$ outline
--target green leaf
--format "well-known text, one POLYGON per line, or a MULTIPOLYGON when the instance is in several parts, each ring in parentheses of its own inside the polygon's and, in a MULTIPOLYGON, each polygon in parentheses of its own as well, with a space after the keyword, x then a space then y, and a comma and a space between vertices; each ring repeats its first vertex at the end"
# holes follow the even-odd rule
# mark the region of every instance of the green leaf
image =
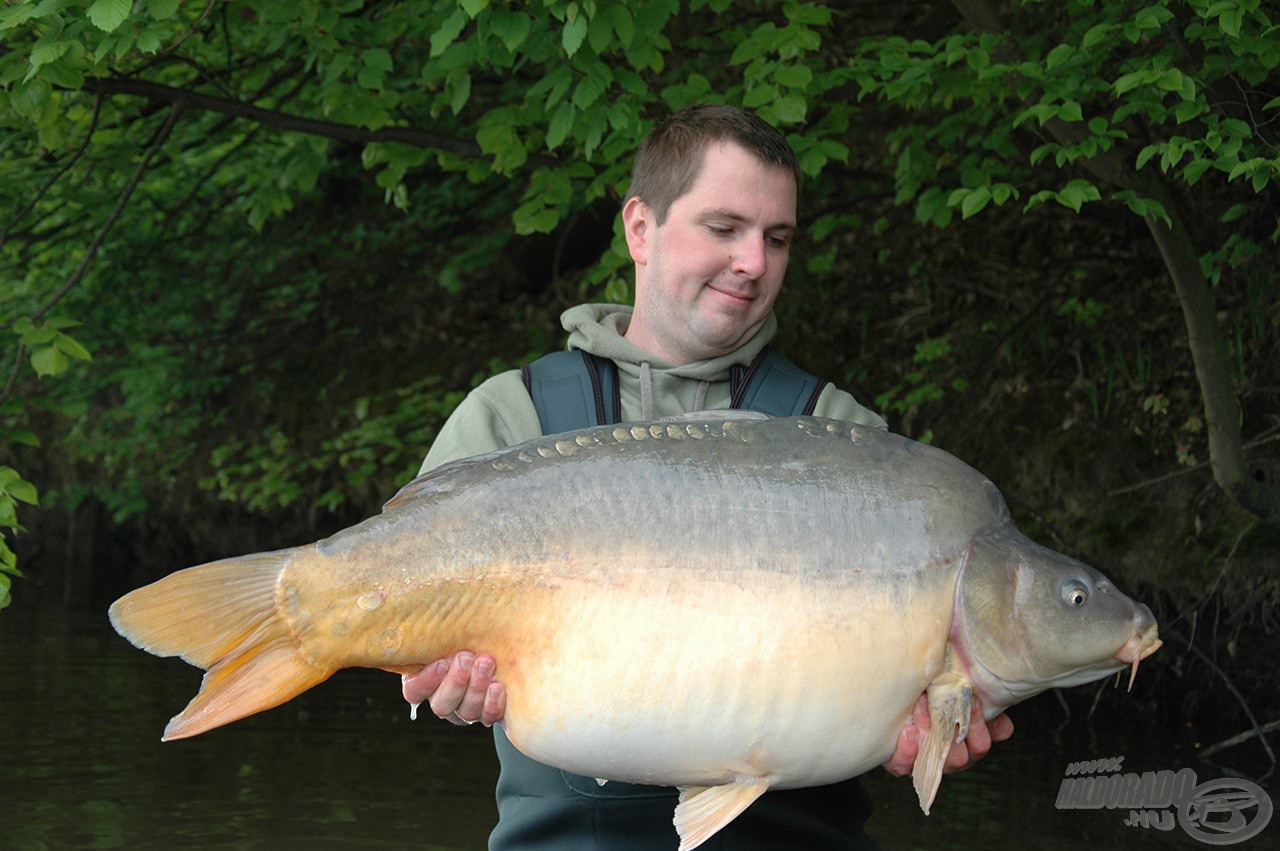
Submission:
POLYGON ((148 54, 155 53, 160 47, 162 42, 160 34, 155 30, 149 29, 140 33, 137 39, 136 46, 140 52, 148 54))
POLYGON ((804 121, 807 111, 807 101, 802 95, 795 93, 790 93, 777 100, 774 105, 774 111, 781 123, 788 124, 798 124, 804 121))
POLYGON ((565 24, 562 34, 562 45, 567 55, 571 58, 578 52, 586 38, 588 31, 589 22, 586 16, 581 14, 565 24))
POLYGON ((603 55, 609 50, 613 43, 613 29, 611 16, 604 14, 597 14, 589 19, 587 40, 593 51, 598 55, 603 55))
POLYGON ((1030 155, 1029 161, 1033 166, 1038 164, 1049 154, 1058 152, 1061 146, 1054 142, 1050 142, 1041 145, 1034 149, 1030 155))
POLYGON ((1079 122, 1083 120, 1083 115, 1081 105, 1077 102, 1068 100, 1064 102, 1058 110, 1058 117, 1062 120, 1068 122, 1079 122))
POLYGON ((1186 123, 1207 112, 1207 107, 1202 100, 1184 100, 1177 105, 1174 109, 1174 117, 1180 124, 1186 123))
POLYGON ((1143 78, 1141 74, 1137 72, 1121 75, 1112 85, 1114 94, 1119 95, 1123 94, 1137 87, 1143 82, 1143 78))
POLYGON ((576 88, 571 98, 573 104, 579 109, 585 110, 593 104, 605 93, 612 78, 607 66, 602 63, 594 63, 576 88))
POLYGON ((777 82, 791 88, 807 88, 813 80, 813 71, 806 65, 797 64, 780 67, 773 75, 777 82))
POLYGON ((54 376, 64 371, 69 364, 66 354, 51 346, 46 346, 33 350, 29 361, 39 376, 54 376))
POLYGON ((548 148, 553 150, 558 147, 564 142, 572 128, 576 112, 572 103, 568 101, 562 101, 556 109, 550 120, 545 141, 548 148))
POLYGON ((1004 204, 1010 197, 1017 198, 1019 194, 1016 188, 1010 184, 1006 183, 997 183, 991 187, 991 196, 993 201, 998 205, 1004 204))
POLYGON ((55 61, 64 55, 71 46, 70 42, 64 41, 52 41, 47 38, 42 38, 31 48, 30 61, 32 67, 39 67, 55 61))
POLYGON ((1188 163, 1183 170, 1183 175, 1189 185, 1194 185, 1204 173, 1213 165, 1211 161, 1203 159, 1196 159, 1188 163))
POLYGON ((968 219, 982 210, 991 201, 991 191, 986 187, 977 187, 965 196, 960 205, 962 219, 968 219))
POLYGON ((131 0, 93 0, 87 11, 87 16, 93 25, 106 32, 112 32, 118 28, 129 15, 132 4, 131 0))
POLYGON ((1052 69, 1064 63, 1076 53, 1075 48, 1067 44, 1059 44, 1051 50, 1045 58, 1045 65, 1046 69, 1052 69))
POLYGON ((438 58, 460 35, 468 20, 466 12, 459 8, 454 11, 439 27, 430 37, 430 58, 438 58))
POLYGON ((462 73, 454 83, 450 100, 450 108, 454 115, 461 113, 469 99, 471 93, 472 79, 470 74, 462 73))
POLYGON ((1100 194, 1096 186, 1086 180, 1078 179, 1071 181, 1061 190, 1056 194, 1055 199, 1060 203, 1078 213, 1085 202, 1100 199, 1100 194))
POLYGON ((17 444, 38 448, 42 444, 38 436, 28 430, 15 428, 0 427, 0 434, 17 444))
POLYGON ((1164 21, 1172 17, 1172 13, 1166 9, 1154 6, 1139 10, 1134 18, 1134 22, 1139 28, 1147 30, 1154 30, 1159 29, 1164 21))
POLYGON ((182 0, 149 0, 148 5, 148 9, 151 16, 156 19, 161 20, 169 18, 176 14, 182 0))
POLYGON ((1159 88, 1166 91, 1180 91, 1183 86, 1183 76, 1180 70, 1176 68, 1170 68, 1162 73, 1155 81, 1155 85, 1159 88))
POLYGON ((67 355, 83 361, 88 361, 92 360, 92 356, 88 350, 72 337, 62 333, 58 333, 54 340, 54 346, 67 355))
POLYGON ((24 4, 0 9, 0 32, 17 27, 29 20, 34 13, 35 8, 29 4, 24 4))
POLYGON ((1239 37, 1243 11, 1238 7, 1223 12, 1219 18, 1219 24, 1225 34, 1232 37, 1239 37))
POLYGON ((619 41, 624 48, 630 48, 634 40, 635 32, 634 18, 630 10, 621 4, 613 7, 613 25, 619 41))
POLYGON ((1090 28, 1085 34, 1082 40, 1082 47, 1087 51, 1091 49, 1105 40, 1109 36, 1115 25, 1110 23, 1099 23, 1090 28))
POLYGON ((15 499, 31 505, 38 505, 39 502, 37 490, 34 485, 22 479, 17 480, 6 483, 3 489, 15 499))
POLYGON ((393 71, 393 62, 390 54, 385 48, 372 48, 364 50, 361 54, 361 60, 366 66, 378 69, 385 72, 393 71))

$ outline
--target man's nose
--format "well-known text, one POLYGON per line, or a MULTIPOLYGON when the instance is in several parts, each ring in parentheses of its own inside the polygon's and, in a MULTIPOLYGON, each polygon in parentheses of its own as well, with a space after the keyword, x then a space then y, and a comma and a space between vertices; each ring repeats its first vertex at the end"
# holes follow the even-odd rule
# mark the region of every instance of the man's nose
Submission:
POLYGON ((736 245, 733 260, 733 273, 754 279, 762 276, 767 268, 767 256, 765 243, 763 235, 747 235, 736 245))

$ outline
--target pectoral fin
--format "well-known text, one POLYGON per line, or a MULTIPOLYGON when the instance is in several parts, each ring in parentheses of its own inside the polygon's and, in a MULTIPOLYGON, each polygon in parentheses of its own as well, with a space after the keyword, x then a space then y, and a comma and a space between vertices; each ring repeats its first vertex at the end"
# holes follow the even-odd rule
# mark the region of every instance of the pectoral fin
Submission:
POLYGON ((946 758, 953 743, 963 741, 967 734, 971 709, 972 688, 968 680, 952 671, 945 671, 933 680, 927 688, 931 728, 919 746, 912 775, 923 812, 928 814, 941 781, 946 758))
POLYGON ((753 778, 745 778, 723 785, 707 787, 681 787, 679 803, 675 810, 674 823, 681 840, 678 851, 689 851, 696 848, 729 823, 767 790, 770 784, 769 779, 753 778))

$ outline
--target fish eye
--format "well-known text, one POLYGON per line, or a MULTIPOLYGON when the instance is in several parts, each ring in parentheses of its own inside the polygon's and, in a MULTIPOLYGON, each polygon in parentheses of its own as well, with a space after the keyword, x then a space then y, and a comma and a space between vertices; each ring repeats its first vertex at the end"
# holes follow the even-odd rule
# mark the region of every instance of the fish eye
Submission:
POLYGON ((1083 605, 1087 602, 1089 595, 1088 588, 1082 583, 1077 580, 1065 580, 1062 586, 1062 599, 1070 606, 1075 607, 1079 607, 1083 605))

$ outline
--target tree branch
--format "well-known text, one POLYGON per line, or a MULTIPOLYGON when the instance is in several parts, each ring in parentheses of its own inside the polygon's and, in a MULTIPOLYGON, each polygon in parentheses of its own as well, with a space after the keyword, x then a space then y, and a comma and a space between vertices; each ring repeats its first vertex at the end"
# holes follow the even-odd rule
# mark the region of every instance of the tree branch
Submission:
MULTIPOLYGON (((479 158, 484 154, 477 144, 430 131, 409 127, 386 127, 374 130, 287 114, 230 98, 202 94, 150 81, 121 78, 86 79, 85 90, 102 95, 131 95, 176 105, 180 104, 183 109, 209 111, 249 119, 275 129, 325 137, 353 143, 396 142, 413 146, 441 150, 470 158, 479 158)), ((542 164, 550 164, 551 160, 541 158, 542 164)), ((530 162, 537 162, 538 158, 530 157, 530 162)))

